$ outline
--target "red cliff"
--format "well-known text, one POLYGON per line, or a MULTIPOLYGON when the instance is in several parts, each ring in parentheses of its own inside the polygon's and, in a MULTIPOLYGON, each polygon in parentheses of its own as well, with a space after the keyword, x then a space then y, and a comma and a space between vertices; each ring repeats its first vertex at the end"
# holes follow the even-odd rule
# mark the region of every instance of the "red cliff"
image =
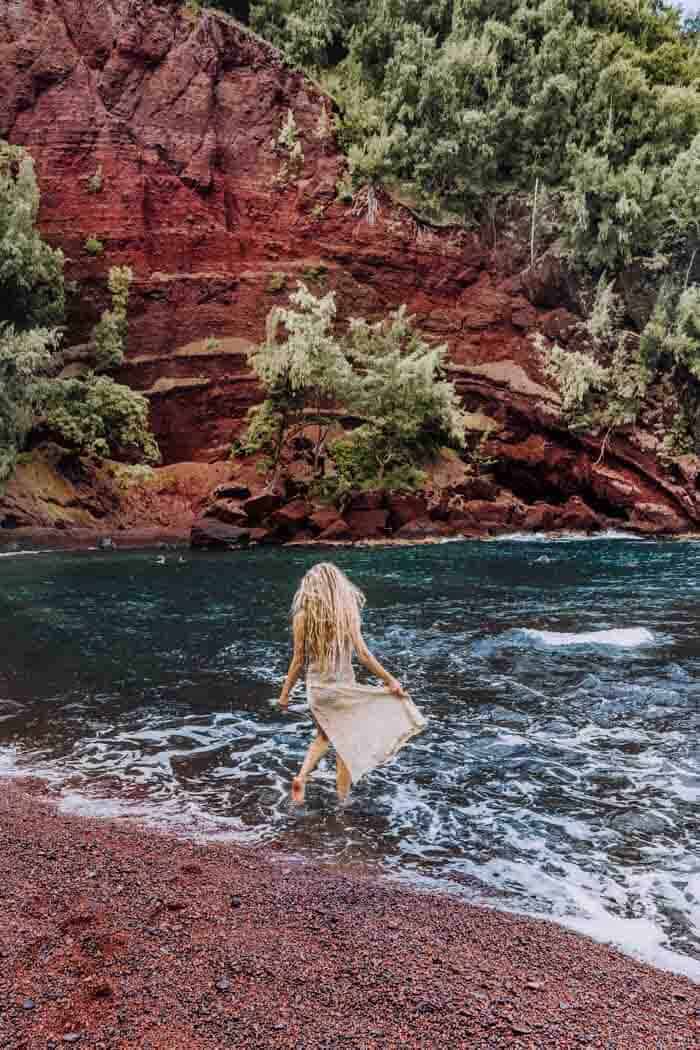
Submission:
POLYGON ((449 344, 454 373, 469 409, 495 419, 502 427, 488 449, 497 462, 496 476, 521 506, 512 524, 533 528, 582 524, 587 514, 652 532, 680 532, 697 526, 700 513, 695 467, 681 464, 672 476, 658 458, 655 439, 636 431, 612 439, 602 460, 598 441, 575 438, 562 427, 555 395, 544 386, 530 337, 538 329, 563 341, 572 322, 563 291, 546 267, 524 273, 528 259, 508 242, 454 228, 437 230, 382 195, 375 216, 361 195, 348 203, 339 199, 336 185, 345 165, 329 127, 331 101, 303 74, 288 67, 278 51, 230 19, 206 11, 196 17, 174 0, 11 0, 0 7, 0 62, 5 74, 0 106, 0 136, 27 147, 35 159, 42 192, 41 226, 47 238, 67 252, 67 276, 82 286, 82 313, 70 319, 77 336, 87 331, 105 301, 105 278, 110 265, 129 265, 134 271, 128 361, 120 378, 150 395, 154 427, 167 463, 222 460, 257 392, 246 367, 245 348, 261 337, 267 312, 301 278, 316 290, 336 289, 341 314, 381 315, 405 302, 425 332, 449 344), (273 145, 290 109, 298 128, 304 163, 285 176, 285 158, 273 145), (93 234, 105 245, 97 259, 84 249, 93 234), (556 523, 546 506, 560 508, 556 523))

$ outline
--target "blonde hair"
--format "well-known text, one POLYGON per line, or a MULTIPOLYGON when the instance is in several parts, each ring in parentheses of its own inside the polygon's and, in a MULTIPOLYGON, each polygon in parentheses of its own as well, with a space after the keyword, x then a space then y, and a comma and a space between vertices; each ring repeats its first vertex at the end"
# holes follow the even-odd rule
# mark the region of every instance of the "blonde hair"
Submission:
POLYGON ((303 612, 304 616, 305 651, 307 662, 315 662, 323 672, 350 659, 355 645, 360 636, 361 610, 365 603, 365 595, 352 584, 345 574, 332 563, 323 562, 315 565, 304 576, 293 600, 292 615, 303 612))

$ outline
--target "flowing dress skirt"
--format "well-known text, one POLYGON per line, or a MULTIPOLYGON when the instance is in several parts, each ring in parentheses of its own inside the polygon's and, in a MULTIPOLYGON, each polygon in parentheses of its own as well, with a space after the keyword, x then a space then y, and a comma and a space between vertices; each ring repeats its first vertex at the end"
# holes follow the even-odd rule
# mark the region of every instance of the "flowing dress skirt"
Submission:
POLYGON ((351 666, 321 676, 313 667, 307 671, 307 694, 312 715, 319 728, 324 732, 347 767, 354 784, 367 773, 391 759, 410 739, 422 731, 428 722, 409 698, 397 697, 384 687, 368 686, 356 682, 351 666))

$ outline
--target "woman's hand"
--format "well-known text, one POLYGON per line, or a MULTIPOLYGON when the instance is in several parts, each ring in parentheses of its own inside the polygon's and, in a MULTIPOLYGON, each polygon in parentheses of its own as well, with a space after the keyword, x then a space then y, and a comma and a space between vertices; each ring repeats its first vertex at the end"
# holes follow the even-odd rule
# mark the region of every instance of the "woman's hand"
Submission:
POLYGON ((288 709, 289 701, 289 695, 287 691, 283 691, 278 700, 278 705, 281 709, 285 711, 288 709))
POLYGON ((387 687, 392 694, 400 698, 407 698, 408 695, 403 688, 400 682, 391 675, 387 683, 387 687))

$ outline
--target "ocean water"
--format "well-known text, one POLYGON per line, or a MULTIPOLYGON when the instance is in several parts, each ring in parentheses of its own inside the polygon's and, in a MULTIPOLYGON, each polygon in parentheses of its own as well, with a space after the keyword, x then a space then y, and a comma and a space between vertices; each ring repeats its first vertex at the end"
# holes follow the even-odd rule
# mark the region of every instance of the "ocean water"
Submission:
POLYGON ((301 685, 286 716, 274 707, 289 656, 288 608, 296 583, 320 552, 266 549, 221 555, 181 551, 0 554, 0 774, 43 774, 60 785, 65 808, 146 820, 197 835, 229 836, 242 843, 273 842, 292 853, 357 864, 377 863, 394 876, 439 886, 496 906, 548 916, 654 963, 700 979, 700 544, 650 542, 621 537, 567 541, 516 537, 490 542, 334 552, 332 556, 367 593, 365 636, 380 659, 400 677, 430 721, 427 729, 395 761, 362 781, 344 807, 335 802, 332 764, 326 763, 311 784, 302 810, 288 806, 288 785, 312 734, 301 685))

